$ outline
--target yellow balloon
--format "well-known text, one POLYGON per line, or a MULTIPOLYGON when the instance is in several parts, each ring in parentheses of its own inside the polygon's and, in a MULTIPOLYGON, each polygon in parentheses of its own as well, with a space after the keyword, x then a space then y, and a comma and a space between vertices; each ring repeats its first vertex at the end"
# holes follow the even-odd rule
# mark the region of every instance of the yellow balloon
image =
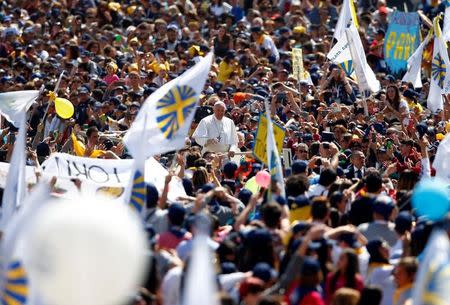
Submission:
POLYGON ((57 115, 64 119, 67 119, 72 117, 74 113, 74 107, 72 103, 68 100, 63 98, 56 98, 55 101, 55 107, 57 115))

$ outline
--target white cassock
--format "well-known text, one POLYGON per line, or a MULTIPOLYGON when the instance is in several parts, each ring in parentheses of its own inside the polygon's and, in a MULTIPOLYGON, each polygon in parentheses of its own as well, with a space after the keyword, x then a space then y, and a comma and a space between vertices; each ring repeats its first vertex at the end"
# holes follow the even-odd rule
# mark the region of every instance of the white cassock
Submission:
POLYGON ((207 151, 219 152, 237 151, 238 138, 234 122, 230 118, 224 117, 220 120, 217 119, 214 114, 213 114, 202 119, 194 132, 192 136, 198 144, 203 147, 202 152, 203 153, 207 151), (216 144, 210 144, 206 145, 206 141, 210 139, 215 139, 220 143, 216 144))

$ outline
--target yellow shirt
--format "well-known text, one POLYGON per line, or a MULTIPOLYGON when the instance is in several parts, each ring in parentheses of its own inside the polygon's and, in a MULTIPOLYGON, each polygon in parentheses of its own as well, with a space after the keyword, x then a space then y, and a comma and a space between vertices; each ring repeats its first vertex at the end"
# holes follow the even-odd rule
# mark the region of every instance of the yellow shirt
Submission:
MULTIPOLYGON (((71 136, 72 141, 73 145, 73 149, 76 155, 82 157, 84 157, 85 151, 85 145, 79 141, 77 139, 74 133, 72 133, 71 136)), ((105 151, 101 150, 94 150, 89 157, 92 158, 96 158, 105 154, 105 151)))
POLYGON ((234 72, 238 73, 239 77, 243 75, 243 72, 241 68, 238 64, 229 64, 225 61, 221 61, 219 65, 219 69, 218 76, 217 78, 219 82, 224 83, 229 79, 230 75, 234 72))
POLYGON ((160 65, 164 65, 165 66, 167 71, 170 71, 170 65, 167 61, 161 62, 156 61, 158 60, 153 60, 147 67, 147 68, 153 71, 157 74, 159 74, 160 69, 160 65))

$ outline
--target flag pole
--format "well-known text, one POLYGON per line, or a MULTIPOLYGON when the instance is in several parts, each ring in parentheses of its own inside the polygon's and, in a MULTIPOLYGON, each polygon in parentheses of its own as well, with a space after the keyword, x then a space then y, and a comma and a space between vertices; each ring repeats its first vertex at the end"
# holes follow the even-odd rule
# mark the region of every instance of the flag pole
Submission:
MULTIPOLYGON (((65 70, 63 70, 60 75, 55 86, 54 90, 55 96, 59 88, 60 84, 63 76, 65 72, 65 70)), ((50 99, 45 112, 43 117, 40 123, 43 123, 46 117, 50 106, 54 101, 55 100, 50 99)))

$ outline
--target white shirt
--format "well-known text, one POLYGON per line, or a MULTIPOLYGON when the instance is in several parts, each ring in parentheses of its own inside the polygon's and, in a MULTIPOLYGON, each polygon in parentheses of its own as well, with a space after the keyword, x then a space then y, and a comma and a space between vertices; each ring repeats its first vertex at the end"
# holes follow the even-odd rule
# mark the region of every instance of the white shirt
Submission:
POLYGON ((306 196, 309 198, 317 196, 327 196, 328 194, 328 189, 325 187, 319 184, 313 184, 315 185, 311 185, 306 193, 306 196))
POLYGON ((380 287, 383 291, 383 295, 381 305, 388 305, 392 304, 393 296, 395 289, 392 272, 395 266, 388 265, 380 267, 374 269, 369 277, 366 281, 366 285, 372 285, 380 287))
POLYGON ((235 125, 232 119, 224 117, 220 120, 217 119, 214 114, 213 114, 202 119, 194 132, 192 136, 199 145, 203 146, 203 151, 224 152, 232 151, 236 151, 237 148, 238 138, 235 125), (220 143, 214 145, 212 144, 206 145, 207 140, 214 139, 220 143))
POLYGON ((265 49, 270 51, 272 55, 274 55, 276 59, 276 61, 278 61, 280 57, 279 52, 274 42, 270 36, 266 35, 262 43, 262 47, 265 49))

